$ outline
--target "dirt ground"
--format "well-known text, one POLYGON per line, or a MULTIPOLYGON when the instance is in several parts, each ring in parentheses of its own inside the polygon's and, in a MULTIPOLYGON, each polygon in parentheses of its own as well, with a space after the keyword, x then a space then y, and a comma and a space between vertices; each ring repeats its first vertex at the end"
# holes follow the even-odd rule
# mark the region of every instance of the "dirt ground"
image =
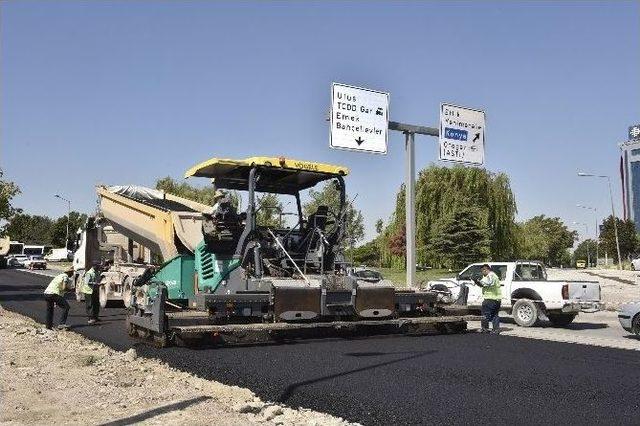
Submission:
POLYGON ((292 425, 346 425, 351 423, 332 416, 307 410, 298 410, 262 401, 249 390, 202 379, 172 368, 158 361, 137 357, 134 349, 124 352, 119 352, 69 331, 50 331, 29 318, 4 310, 0 306, 0 424, 7 425, 42 424, 148 424, 207 425, 213 423, 225 425, 275 424, 292 425))

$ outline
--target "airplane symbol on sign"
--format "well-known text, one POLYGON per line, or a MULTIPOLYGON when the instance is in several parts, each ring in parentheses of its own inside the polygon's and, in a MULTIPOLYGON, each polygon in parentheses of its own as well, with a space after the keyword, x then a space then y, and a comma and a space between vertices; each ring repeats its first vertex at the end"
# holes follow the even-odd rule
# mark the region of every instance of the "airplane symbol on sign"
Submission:
POLYGON ((357 142, 358 146, 359 146, 366 140, 362 139, 360 136, 356 139, 354 140, 357 142))

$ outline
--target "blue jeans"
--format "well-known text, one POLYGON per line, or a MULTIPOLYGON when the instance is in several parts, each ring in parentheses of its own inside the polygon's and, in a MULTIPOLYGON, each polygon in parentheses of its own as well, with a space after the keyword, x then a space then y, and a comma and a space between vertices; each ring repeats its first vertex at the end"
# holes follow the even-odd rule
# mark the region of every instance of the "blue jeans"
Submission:
POLYGON ((481 313, 483 317, 481 321, 481 325, 482 329, 488 330, 490 321, 492 324, 494 331, 499 330, 499 311, 501 304, 501 300, 495 300, 487 299, 482 302, 481 313))

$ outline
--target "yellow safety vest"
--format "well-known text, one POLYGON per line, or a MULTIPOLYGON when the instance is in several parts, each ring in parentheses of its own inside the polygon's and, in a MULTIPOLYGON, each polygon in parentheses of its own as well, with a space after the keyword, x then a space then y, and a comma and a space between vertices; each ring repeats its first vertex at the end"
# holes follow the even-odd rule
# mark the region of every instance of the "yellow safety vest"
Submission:
POLYGON ((47 294, 51 294, 62 295, 64 291, 68 277, 65 273, 61 273, 53 278, 43 293, 47 294))
POLYGON ((493 272, 489 272, 489 274, 480 281, 484 284, 482 291, 484 299, 489 300, 501 300, 502 296, 501 291, 500 281, 497 275, 493 272))
POLYGON ((93 289, 92 284, 93 286, 96 282, 96 273, 94 268, 91 268, 90 270, 86 272, 84 276, 83 285, 81 289, 82 293, 87 294, 85 295, 90 295, 93 293, 93 289))

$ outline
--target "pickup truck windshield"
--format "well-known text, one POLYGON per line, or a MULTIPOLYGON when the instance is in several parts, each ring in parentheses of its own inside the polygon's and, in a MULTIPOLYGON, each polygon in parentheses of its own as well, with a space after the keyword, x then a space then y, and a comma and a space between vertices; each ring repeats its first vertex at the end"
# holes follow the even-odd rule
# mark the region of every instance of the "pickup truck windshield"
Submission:
POLYGON ((537 264, 518 264, 516 267, 514 277, 514 281, 546 281, 547 277, 541 265, 537 264))

